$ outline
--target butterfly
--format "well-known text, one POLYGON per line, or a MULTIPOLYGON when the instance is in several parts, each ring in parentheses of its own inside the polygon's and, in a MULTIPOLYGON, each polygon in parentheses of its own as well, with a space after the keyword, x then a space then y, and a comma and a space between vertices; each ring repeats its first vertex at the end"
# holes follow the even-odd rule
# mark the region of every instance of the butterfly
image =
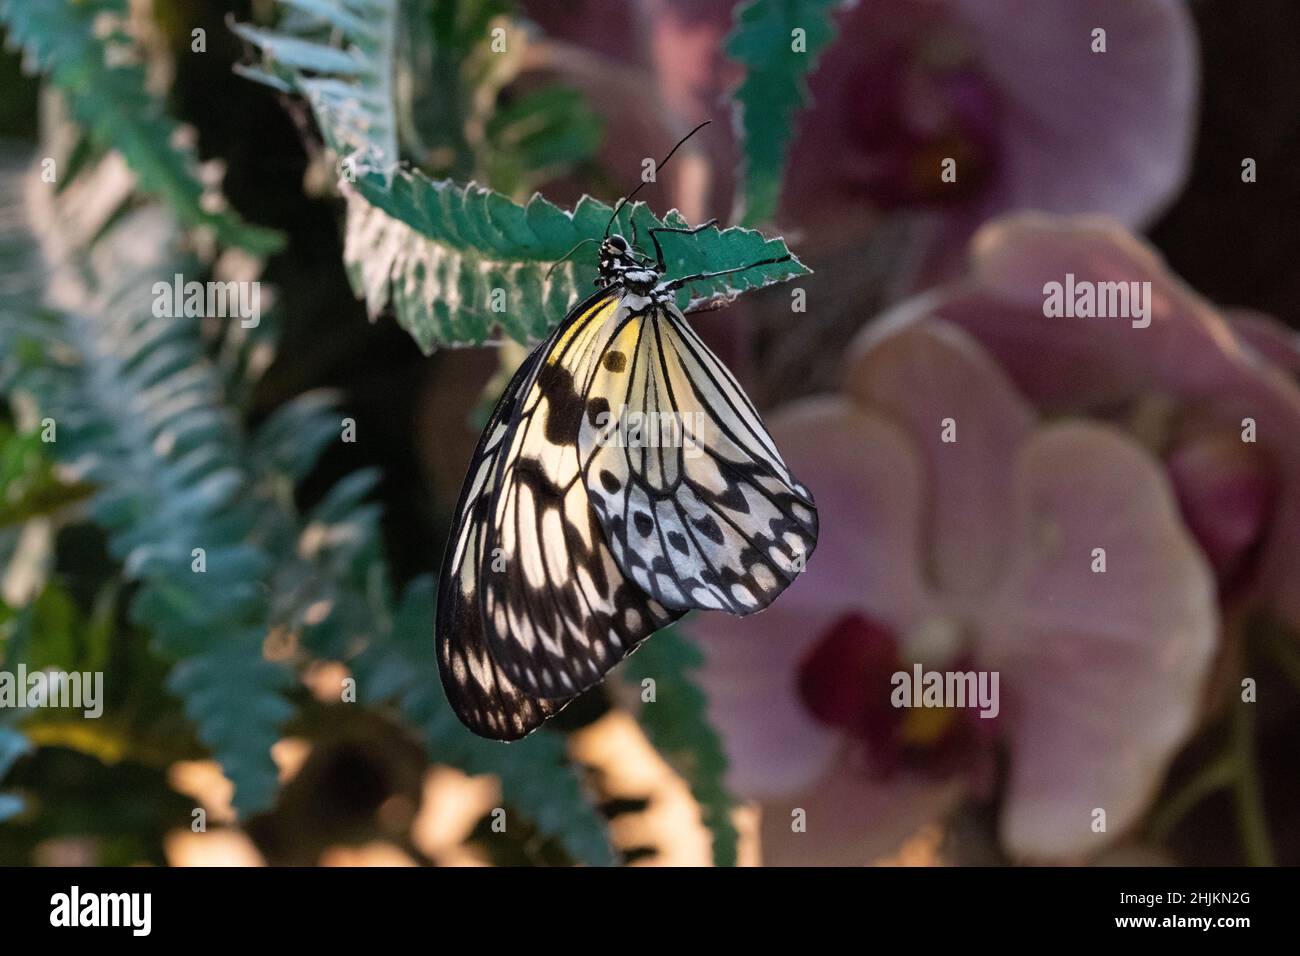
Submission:
POLYGON ((694 229, 659 227, 648 230, 657 256, 652 260, 609 231, 601 242, 596 293, 576 305, 518 368, 498 401, 474 452, 459 500, 441 572, 435 637, 440 674, 448 700, 464 725, 481 736, 502 740, 522 738, 593 685, 651 634, 693 609, 715 609, 743 616, 768 606, 801 572, 817 541, 818 522, 813 496, 788 470, 756 410, 735 379, 693 330, 676 304, 676 291, 691 283, 790 258, 667 281, 660 233, 692 234, 717 224, 713 220, 694 229))

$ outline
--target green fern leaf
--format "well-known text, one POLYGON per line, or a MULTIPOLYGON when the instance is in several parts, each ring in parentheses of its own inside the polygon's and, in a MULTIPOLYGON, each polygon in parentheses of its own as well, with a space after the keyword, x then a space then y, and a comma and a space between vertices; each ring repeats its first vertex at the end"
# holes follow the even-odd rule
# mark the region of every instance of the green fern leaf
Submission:
MULTIPOLYGON (((349 204, 366 204, 350 210, 344 258, 354 287, 362 293, 373 318, 391 301, 399 322, 427 353, 437 345, 482 343, 495 328, 526 344, 542 338, 578 301, 590 293, 597 273, 594 250, 589 246, 556 266, 579 242, 599 242, 613 209, 587 196, 569 213, 537 194, 522 206, 484 187, 432 180, 417 171, 399 170, 390 173, 362 167, 351 189, 349 204)), ((790 255, 782 239, 768 239, 752 229, 713 227, 693 236, 662 236, 667 279, 737 268, 790 255)), ((679 292, 679 305, 685 309, 727 302, 745 291, 784 281, 809 271, 794 257, 727 276, 699 281, 679 292)), ((688 227, 686 221, 674 211, 660 221, 642 202, 621 209, 615 227, 626 237, 636 236, 647 246, 647 230, 653 226, 688 227)))
POLYGON ((701 809, 703 821, 713 835, 713 859, 717 866, 735 866, 737 858, 738 835, 731 818, 733 800, 724 783, 727 763, 721 743, 708 721, 706 696, 692 681, 691 674, 703 661, 700 651, 670 627, 644 643, 625 665, 624 679, 639 690, 646 678, 655 680, 655 701, 642 704, 638 718, 647 735, 656 748, 686 779, 701 809))
MULTIPOLYGON (((120 214, 90 249, 66 262, 59 287, 70 310, 57 322, 57 346, 21 382, 58 426, 58 440, 48 446, 74 476, 98 488, 89 503, 90 517, 107 531, 109 553, 122 562, 125 577, 137 583, 129 618, 149 633, 160 656, 176 663, 169 684, 235 787, 234 804, 242 815, 264 810, 274 798, 279 778, 269 751, 291 709, 283 694, 293 683, 292 673, 261 654, 270 616, 266 586, 274 556, 264 548, 288 520, 259 495, 246 456, 247 442, 222 393, 222 374, 207 357, 198 318, 180 316, 161 321, 151 313, 148 291, 178 273, 193 273, 192 264, 169 259, 182 242, 174 217, 154 204, 120 214), (194 563, 197 548, 204 550, 201 574, 194 563)), ((56 229, 61 217, 52 211, 44 220, 45 229, 56 229)))
POLYGON ((203 186, 195 174, 197 159, 193 150, 174 145, 177 124, 165 115, 161 102, 146 90, 144 69, 133 61, 139 53, 125 28, 128 16, 128 0, 0 0, 0 18, 7 26, 11 39, 24 49, 29 67, 47 74, 49 81, 65 94, 74 117, 102 149, 117 149, 138 177, 139 189, 166 202, 187 225, 211 228, 220 242, 265 255, 282 247, 282 237, 276 232, 244 223, 232 211, 213 212, 203 207, 203 186))
POLYGON ((281 473, 293 483, 301 481, 310 473, 329 444, 340 437, 342 417, 338 410, 339 394, 329 390, 317 390, 298 396, 276 409, 259 427, 254 437, 252 452, 262 470, 269 474, 281 473))
POLYGON ((793 134, 795 113, 807 102, 806 76, 812 72, 821 51, 834 39, 837 30, 831 13, 843 0, 751 0, 736 9, 734 26, 725 43, 728 56, 747 68, 746 76, 736 93, 743 154, 742 187, 738 200, 743 222, 751 225, 771 221, 777 210, 788 145, 793 134))
POLYGON ((260 625, 239 633, 225 632, 201 654, 181 660, 167 680, 168 689, 183 700, 186 714, 198 729, 198 737, 220 764, 225 775, 236 785, 236 806, 243 814, 272 806, 278 790, 278 778, 269 752, 280 736, 280 729, 294 711, 284 696, 295 684, 293 676, 283 667, 262 658, 262 646, 267 632, 260 625))
POLYGON ((280 0, 280 5, 304 15, 274 30, 233 23, 231 29, 263 53, 262 68, 239 68, 246 77, 306 96, 326 143, 340 159, 356 156, 380 165, 397 163, 398 152, 393 83, 399 7, 397 0, 280 0), (344 47, 329 42, 332 34, 343 37, 344 47))
POLYGON ((507 746, 477 737, 463 727, 450 708, 435 678, 437 667, 431 636, 434 624, 434 582, 424 577, 409 585, 387 635, 376 642, 353 663, 362 693, 366 700, 395 699, 404 718, 420 730, 432 759, 474 774, 492 773, 501 778, 504 798, 546 834, 557 839, 573 859, 593 865, 609 865, 613 859, 604 823, 583 796, 579 779, 567 759, 564 737, 545 730, 507 746))

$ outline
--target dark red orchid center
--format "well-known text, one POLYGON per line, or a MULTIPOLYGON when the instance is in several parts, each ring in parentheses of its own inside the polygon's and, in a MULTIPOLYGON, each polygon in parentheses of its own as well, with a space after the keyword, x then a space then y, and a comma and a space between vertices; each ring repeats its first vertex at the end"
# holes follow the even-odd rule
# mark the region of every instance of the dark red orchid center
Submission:
POLYGON ((890 631, 883 626, 858 614, 849 614, 838 619, 811 649, 804 659, 799 671, 799 691, 805 707, 821 722, 863 736, 871 736, 872 729, 890 723, 894 709, 890 703, 890 677, 898 668, 897 644, 890 631))
POLYGON ((993 86, 948 35, 925 35, 897 48, 890 55, 865 61, 843 86, 844 114, 850 118, 849 133, 863 157, 851 173, 882 208, 959 203, 978 195, 992 180, 998 158, 998 100, 993 86), (951 158, 950 181, 944 181, 944 162, 951 158))
POLYGON ((904 768, 927 775, 947 776, 986 757, 994 720, 981 719, 974 708, 929 707, 919 708, 895 706, 896 673, 912 673, 914 664, 900 662, 898 642, 889 628, 858 613, 849 613, 837 619, 812 646, 800 664, 797 680, 800 698, 807 711, 820 722, 863 741, 873 771, 885 776, 904 768))

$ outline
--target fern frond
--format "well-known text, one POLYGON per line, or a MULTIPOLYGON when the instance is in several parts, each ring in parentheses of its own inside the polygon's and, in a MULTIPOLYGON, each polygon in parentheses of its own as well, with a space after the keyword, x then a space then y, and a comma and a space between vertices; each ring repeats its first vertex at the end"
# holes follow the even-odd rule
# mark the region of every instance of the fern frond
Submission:
POLYGON ((420 730, 432 758, 474 774, 492 773, 500 777, 505 798, 546 834, 556 838, 573 859, 593 865, 607 865, 613 862, 604 822, 582 796, 580 781, 567 759, 564 737, 544 730, 507 747, 477 737, 464 728, 446 702, 435 677, 437 666, 431 637, 434 619, 435 589, 432 579, 420 578, 407 587, 387 634, 353 662, 365 700, 394 699, 404 719, 420 730))
POLYGON ((703 663, 701 652, 670 627, 644 643, 625 665, 624 678, 639 691, 644 680, 654 679, 655 700, 642 705, 637 717, 653 745, 686 779, 701 811, 703 821, 713 835, 713 859, 717 866, 735 866, 737 859, 738 835, 731 818, 734 801, 725 785, 727 762, 720 740, 708 721, 706 696, 692 680, 692 672, 703 663))
POLYGON ((230 29, 262 52, 263 62, 260 68, 239 67, 244 76, 301 94, 309 101, 326 144, 340 160, 350 158, 386 168, 398 161, 397 126, 393 85, 400 0, 280 0, 280 6, 303 15, 283 22, 274 30, 233 22, 230 29))
MULTIPOLYGON (((524 344, 538 340, 592 289, 597 270, 593 254, 560 259, 582 242, 599 243, 611 216, 612 207, 586 196, 569 212, 536 194, 523 206, 483 186, 432 180, 415 170, 398 170, 390 174, 362 167, 349 190, 349 223, 344 256, 354 288, 362 290, 373 318, 391 301, 400 323, 427 353, 440 344, 478 344, 497 328, 524 344)), ((668 279, 768 263, 733 275, 698 281, 678 294, 683 309, 729 301, 746 291, 787 280, 809 272, 778 238, 769 239, 752 229, 712 227, 695 235, 672 235, 663 237, 668 279)), ((626 236, 646 237, 648 228, 659 226, 686 227, 686 221, 674 211, 661 220, 640 202, 621 208, 615 226, 626 236)))
MULTIPOLYGON (((256 812, 275 798, 277 775, 268 751, 292 709, 284 696, 294 680, 288 667, 264 659, 263 644, 272 632, 300 633, 305 649, 329 659, 389 662, 400 670, 391 687, 405 716, 420 728, 432 757, 474 773, 498 773, 512 805, 562 842, 575 859, 605 864, 611 857, 601 820, 585 799, 560 737, 544 736, 506 750, 475 738, 459 724, 439 692, 431 647, 432 587, 419 586, 398 606, 382 554, 378 508, 369 499, 379 475, 368 469, 340 480, 307 515, 298 515, 291 492, 339 430, 341 417, 331 395, 304 395, 275 412, 249 437, 222 391, 224 377, 205 354, 199 319, 182 316, 156 318, 150 305, 154 283, 195 272, 192 263, 169 260, 179 241, 174 222, 162 208, 115 205, 87 234, 99 237, 86 250, 65 238, 58 246, 62 314, 55 314, 38 338, 44 353, 18 376, 59 428, 54 453, 98 490, 90 503, 90 516, 108 532, 110 550, 137 584, 130 619, 152 635, 162 656, 176 663, 168 683, 236 788, 235 803, 241 813, 256 812), (195 547, 205 548, 206 571, 192 571, 195 547)), ((76 183, 59 198, 42 191, 38 218, 48 233, 68 225, 66 203, 77 198, 76 183)), ((19 339, 18 316, 0 314, 0 345, 19 339)), ((371 688, 365 700, 389 696, 371 688)))
POLYGON ((274 231, 246 224, 231 211, 213 212, 203 207, 204 188, 196 174, 197 158, 192 149, 176 146, 177 124, 166 115, 162 103, 146 89, 144 69, 138 64, 139 50, 126 29, 129 14, 127 0, 0 0, 0 20, 6 24, 11 40, 22 48, 29 68, 43 73, 65 95, 74 117, 101 149, 118 149, 138 178, 139 189, 166 202, 187 225, 211 228, 221 243, 239 246, 259 255, 274 252, 282 246, 282 237, 274 231))
MULTIPOLYGON (((85 259, 88 284, 78 286, 82 307, 63 315, 44 362, 20 378, 57 426, 51 450, 75 476, 97 487, 88 514, 108 532, 110 554, 121 561, 126 576, 140 584, 130 607, 131 619, 149 631, 161 656, 178 663, 170 681, 203 739, 235 786, 235 807, 245 815, 269 807, 277 786, 277 772, 269 751, 291 709, 283 694, 294 680, 289 670, 261 658, 270 609, 265 584, 272 561, 257 541, 274 525, 264 500, 254 494, 254 478, 244 460, 246 442, 237 419, 224 404, 221 375, 206 356, 197 318, 155 318, 151 306, 154 283, 192 270, 187 263, 168 259, 181 242, 174 218, 155 205, 128 212, 104 233, 85 259)), ((66 273, 61 284, 67 297, 75 281, 66 273)))
POLYGON ((846 5, 843 0, 749 0, 736 8, 733 28, 724 45, 729 57, 746 68, 746 75, 735 95, 743 158, 737 202, 743 222, 751 225, 770 221, 777 211, 788 146, 795 127, 795 114, 808 100, 806 77, 813 71, 819 54, 836 37, 836 27, 832 15, 836 7, 846 5))
POLYGON ((330 442, 339 438, 342 423, 338 408, 340 397, 335 391, 321 389, 299 395, 273 411, 256 431, 250 451, 265 473, 284 475, 294 484, 305 478, 313 469, 330 442))

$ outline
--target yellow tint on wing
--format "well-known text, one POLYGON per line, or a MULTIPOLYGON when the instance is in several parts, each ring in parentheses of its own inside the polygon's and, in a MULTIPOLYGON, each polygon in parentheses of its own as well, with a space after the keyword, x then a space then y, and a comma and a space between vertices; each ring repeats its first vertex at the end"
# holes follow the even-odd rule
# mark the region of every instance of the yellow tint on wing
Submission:
POLYGON ((551 346, 546 358, 546 363, 552 365, 566 359, 572 362, 572 357, 568 354, 569 348, 580 335, 590 334, 612 316, 618 307, 619 298, 617 294, 612 293, 606 297, 598 300, 564 331, 551 346))

